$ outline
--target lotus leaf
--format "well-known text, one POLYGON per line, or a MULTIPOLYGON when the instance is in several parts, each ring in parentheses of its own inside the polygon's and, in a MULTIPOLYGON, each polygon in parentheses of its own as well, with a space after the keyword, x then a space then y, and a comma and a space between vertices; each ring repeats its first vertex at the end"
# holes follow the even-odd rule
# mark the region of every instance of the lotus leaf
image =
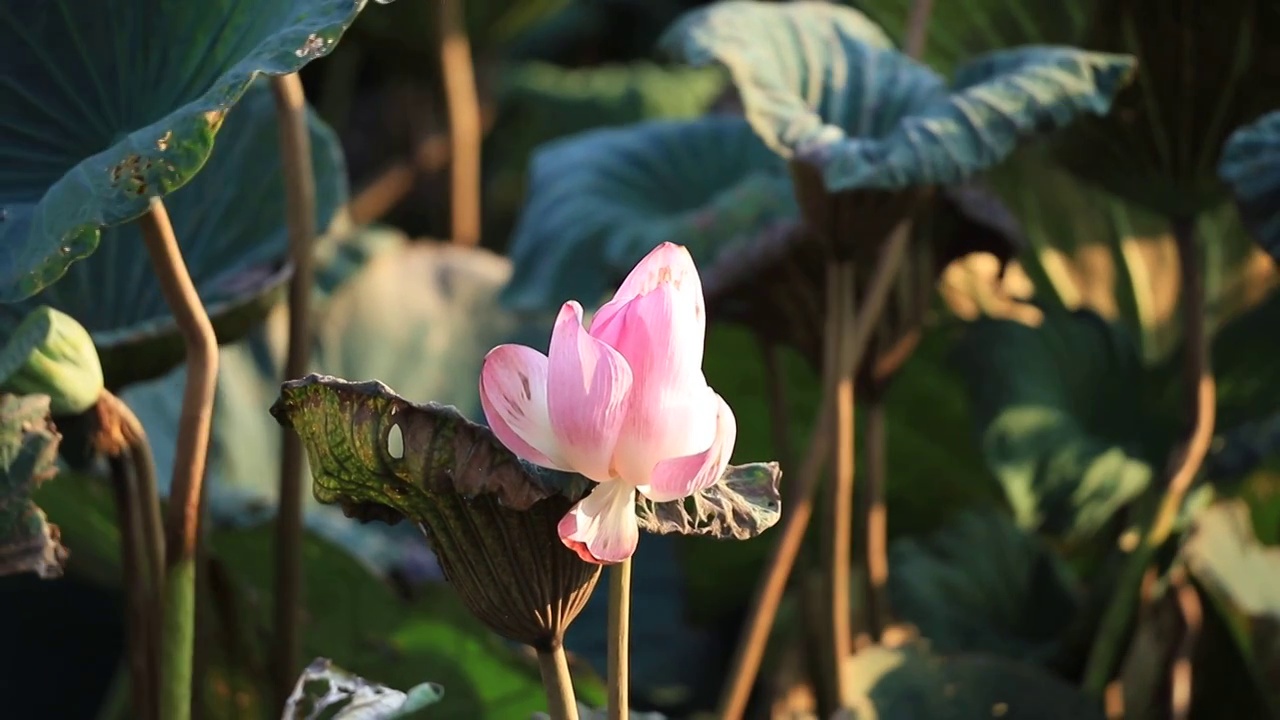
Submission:
POLYGON ((1268 114, 1256 122, 1235 131, 1225 145, 1219 165, 1219 173, 1228 184, 1236 197, 1242 219, 1259 243, 1273 258, 1280 260, 1280 111, 1268 114))
MULTIPOLYGON (((186 263, 222 343, 231 342, 246 333, 277 300, 290 273, 284 202, 284 175, 279 159, 279 134, 272 95, 264 79, 250 84, 239 104, 229 110, 220 136, 201 172, 165 200, 186 263)), ((70 265, 58 282, 24 302, 0 306, 0 335, 12 330, 29 311, 43 303, 76 318, 92 335, 101 359, 107 387, 113 390, 166 373, 181 361, 185 349, 154 275, 137 225, 130 223, 86 231, 95 245, 101 237, 103 245, 93 256, 70 265)), ((325 228, 346 198, 345 166, 336 136, 314 113, 307 114, 316 184, 316 227, 325 228)))
MULTIPOLYGON (((175 5, 159 0, 61 0, 57 2, 8 3, 0 11, 0 26, 8 38, 0 50, 0 70, 6 99, 0 107, 0 283, 0 301, 11 302, 29 297, 62 277, 70 265, 91 255, 101 242, 101 229, 129 221, 145 212, 150 198, 169 194, 189 182, 207 161, 225 117, 259 73, 278 75, 294 72, 316 57, 327 54, 364 5, 366 0, 226 0, 175 5)), ((236 184, 225 181, 208 198, 223 197, 236 184)), ((119 282, 130 276, 122 271, 112 277, 119 282)))

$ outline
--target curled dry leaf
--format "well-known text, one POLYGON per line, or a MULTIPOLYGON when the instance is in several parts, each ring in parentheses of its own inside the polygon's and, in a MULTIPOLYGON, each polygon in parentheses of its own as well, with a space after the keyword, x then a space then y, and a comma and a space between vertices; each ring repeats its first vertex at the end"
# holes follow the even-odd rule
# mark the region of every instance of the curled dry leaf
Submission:
POLYGON ((658 504, 641 496, 635 508, 641 529, 658 534, 679 534, 743 540, 755 537, 775 524, 780 517, 781 505, 778 483, 782 473, 778 463, 772 462, 729 467, 717 483, 697 494, 685 499, 658 504))
POLYGON ((590 595, 599 576, 600 566, 584 562, 561 543, 555 526, 585 491, 585 480, 572 475, 546 472, 520 461, 484 427, 469 421, 453 407, 408 402, 379 381, 355 382, 314 374, 284 383, 271 412, 281 424, 296 430, 307 450, 314 481, 312 490, 320 503, 340 504, 348 515, 367 521, 374 519, 396 522, 404 516, 420 526, 439 559, 442 569, 471 612, 501 636, 542 649, 557 644, 590 595))
POLYGON ((50 419, 50 397, 43 395, 23 396, 0 394, 0 576, 30 572, 46 579, 60 577, 68 552, 60 543, 58 527, 47 522, 45 515, 30 497, 38 486, 55 475, 58 444, 61 438, 50 419))

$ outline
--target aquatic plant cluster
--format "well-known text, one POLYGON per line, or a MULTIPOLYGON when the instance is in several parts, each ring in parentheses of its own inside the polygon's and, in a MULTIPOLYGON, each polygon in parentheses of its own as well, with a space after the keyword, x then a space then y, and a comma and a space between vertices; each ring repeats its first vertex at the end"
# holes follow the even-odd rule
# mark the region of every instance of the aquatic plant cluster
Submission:
POLYGON ((0 460, 0 615, 7 620, 5 717, 381 719, 402 718, 1118 718, 1280 717, 1280 628, 1279 350, 1280 172, 1280 8, 1263 0, 1098 0, 1092 3, 765 0, 375 0, 231 0, 178 6, 158 0, 31 0, 0 9, 0 460))

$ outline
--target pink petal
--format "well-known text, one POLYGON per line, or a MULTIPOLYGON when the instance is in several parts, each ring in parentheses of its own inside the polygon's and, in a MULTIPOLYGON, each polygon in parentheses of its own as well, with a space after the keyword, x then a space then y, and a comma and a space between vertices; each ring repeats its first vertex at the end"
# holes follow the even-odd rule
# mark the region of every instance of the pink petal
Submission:
MULTIPOLYGON (((695 313, 705 321, 705 306, 700 278, 697 269, 687 248, 665 241, 655 248, 635 266, 620 286, 612 299, 598 309, 593 319, 591 331, 598 338, 597 329, 606 327, 612 318, 629 302, 635 298, 648 294, 664 283, 671 285, 695 308, 695 313)), ((701 353, 697 363, 701 364, 701 353)))
POLYGON ((638 543, 639 531, 634 508, 635 488, 620 482, 598 484, 588 496, 573 506, 559 523, 558 530, 564 544, 579 555, 584 561, 602 564, 619 563, 631 557, 638 543))
POLYGON ((484 358, 479 384, 481 405, 491 430, 500 442, 520 458, 539 466, 563 470, 571 469, 564 460, 549 419, 547 393, 548 358, 532 348, 519 345, 508 344, 495 347, 484 358))
POLYGON ((598 483, 612 479, 611 459, 629 406, 629 392, 632 386, 632 369, 618 351, 590 335, 582 326, 583 310, 577 302, 571 301, 562 306, 550 340, 547 385, 550 423, 564 457, 576 471, 598 483))
POLYGON ((700 453, 665 460, 658 463, 651 474, 649 486, 638 488, 646 497, 657 502, 665 502, 691 496, 709 487, 718 481, 728 466, 736 441, 736 419, 731 409, 718 394, 712 393, 718 409, 716 420, 716 434, 709 447, 700 453))
POLYGON ((705 320, 671 283, 663 283, 647 294, 633 299, 603 325, 597 319, 595 336, 613 345, 627 361, 633 372, 630 408, 615 451, 615 465, 621 477, 634 485, 648 485, 649 474, 658 462, 703 451, 710 445, 715 432, 717 408, 700 368, 705 334, 705 320))

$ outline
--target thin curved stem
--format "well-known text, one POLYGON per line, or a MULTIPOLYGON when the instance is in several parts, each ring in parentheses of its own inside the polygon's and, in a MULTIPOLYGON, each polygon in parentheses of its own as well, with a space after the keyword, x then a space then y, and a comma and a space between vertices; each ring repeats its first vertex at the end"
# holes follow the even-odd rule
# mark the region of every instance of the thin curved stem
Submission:
MULTIPOLYGON (((306 101, 301 81, 295 73, 271 78, 278 122, 282 163, 285 175, 286 207, 290 252, 294 270, 290 283, 288 313, 289 339, 285 365, 285 379, 299 378, 307 372, 311 344, 310 307, 314 270, 313 245, 315 234, 315 184, 306 114, 306 101)), ((282 708, 292 690, 300 665, 300 609, 303 599, 301 560, 303 513, 303 452, 298 434, 286 429, 282 431, 282 448, 275 546, 275 641, 276 705, 282 708)))
POLYGON ((1212 440, 1215 421, 1216 387, 1211 366, 1205 326, 1203 272, 1194 234, 1194 220, 1186 219, 1173 222, 1181 269, 1184 334, 1184 372, 1192 426, 1186 444, 1176 453, 1170 478, 1141 539, 1124 566, 1116 591, 1106 609, 1086 666, 1084 688, 1096 697, 1101 697, 1113 670, 1116 658, 1127 636, 1132 610, 1136 606, 1144 573, 1158 550, 1170 537, 1186 496, 1208 453, 1212 440))
POLYGON ((461 0, 439 0, 441 36, 440 42, 441 64, 446 96, 452 152, 451 201, 451 237, 453 242, 466 245, 478 244, 481 233, 481 116, 475 83, 474 71, 461 0))
POLYGON ((609 588, 607 666, 608 698, 607 713, 609 720, 629 720, 629 634, 631 579, 631 558, 609 567, 610 579, 609 588))
MULTIPOLYGON (((833 393, 824 391, 804 461, 796 479, 795 506, 784 512, 780 528, 774 531, 775 545, 756 590, 743 634, 739 641, 720 700, 718 716, 729 720, 742 717, 745 712, 751 688, 758 674, 771 628, 813 512, 813 497, 829 448, 834 401, 833 393)), ((855 377, 868 347, 872 331, 884 311, 896 277, 906 257, 910 236, 909 229, 900 227, 891 236, 877 261, 870 284, 857 313, 849 357, 855 377)))
POLYGON ((1193 656, 1203 628, 1203 610, 1196 587, 1188 582, 1184 572, 1180 572, 1173 586, 1173 592, 1183 620, 1183 637, 1178 647, 1171 670, 1170 687, 1170 704, 1171 720, 1187 720, 1190 716, 1192 701, 1193 679, 1193 656))
POLYGON ((539 650, 537 654, 541 677, 548 700, 548 714, 552 720, 578 720, 578 710, 571 676, 562 644, 557 643, 553 649, 545 651, 539 650))
POLYGON ((138 219, 148 254, 163 295, 180 330, 186 350, 186 375, 168 509, 166 564, 160 716, 166 720, 186 720, 190 717, 194 623, 195 557, 201 508, 201 487, 205 470, 218 365, 218 348, 214 330, 185 265, 165 207, 159 198, 152 198, 149 212, 138 219))

